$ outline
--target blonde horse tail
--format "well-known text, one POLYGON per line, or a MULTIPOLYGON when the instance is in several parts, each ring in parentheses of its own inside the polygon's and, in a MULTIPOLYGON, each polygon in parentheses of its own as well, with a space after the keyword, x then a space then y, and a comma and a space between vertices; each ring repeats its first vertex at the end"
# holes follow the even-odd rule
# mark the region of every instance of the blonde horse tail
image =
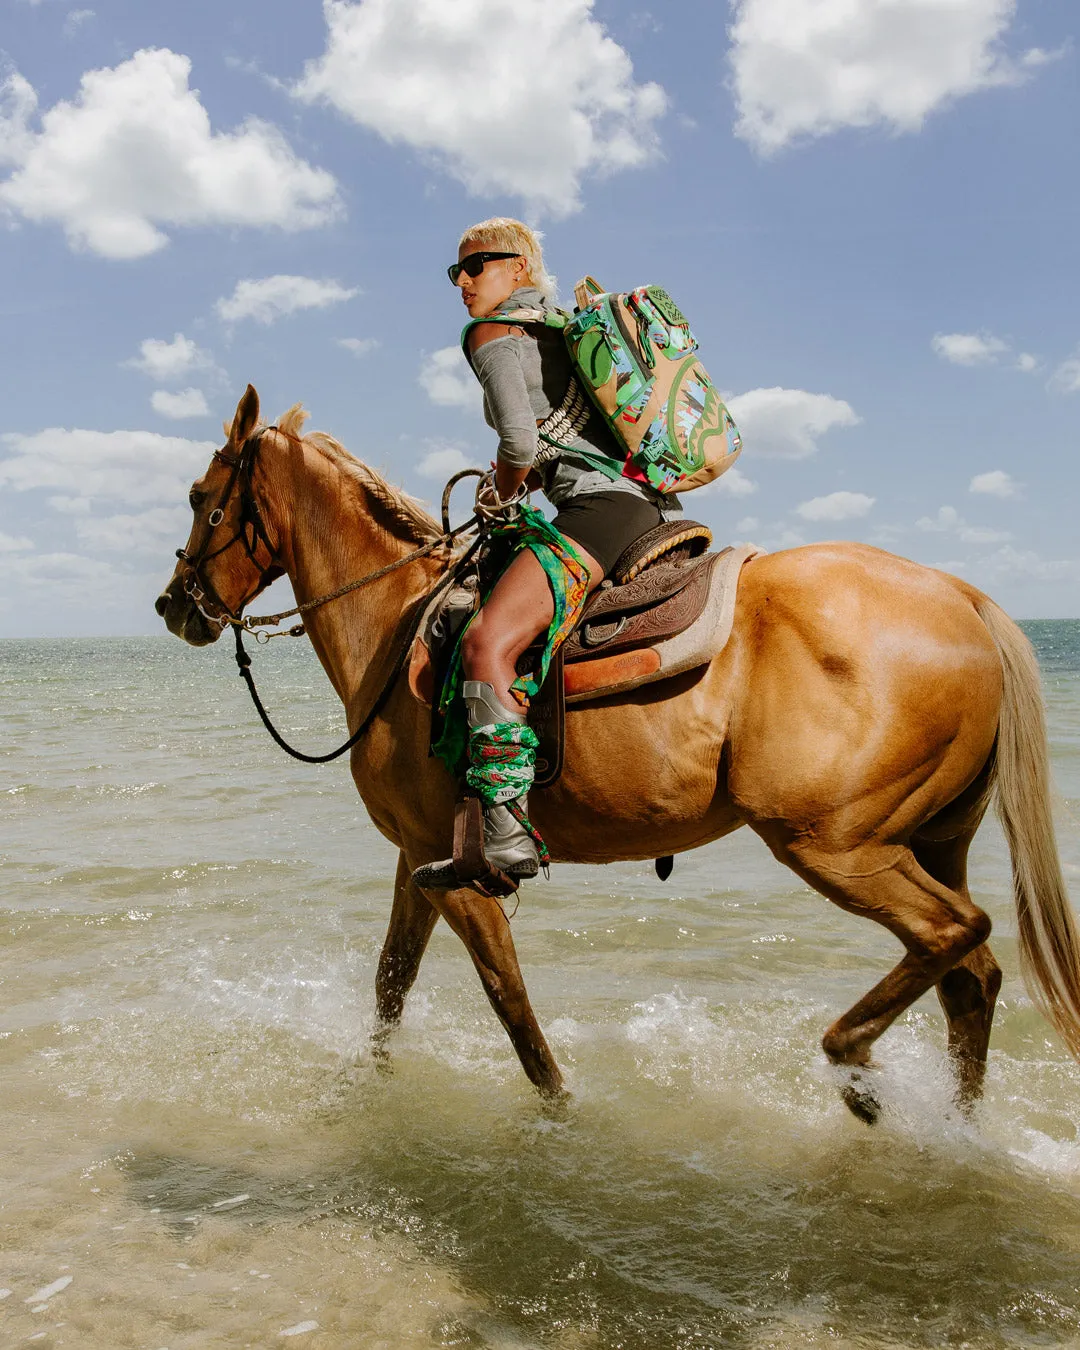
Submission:
POLYGON ((1080 940, 1062 874, 1052 819, 1048 747, 1039 668, 1031 643, 997 604, 981 596, 976 606, 997 647, 1003 671, 1003 690, 993 775, 998 811, 1011 852, 1014 898, 1018 920, 1021 969, 1031 999, 1060 1034, 1074 1056, 1080 1059, 1080 940))

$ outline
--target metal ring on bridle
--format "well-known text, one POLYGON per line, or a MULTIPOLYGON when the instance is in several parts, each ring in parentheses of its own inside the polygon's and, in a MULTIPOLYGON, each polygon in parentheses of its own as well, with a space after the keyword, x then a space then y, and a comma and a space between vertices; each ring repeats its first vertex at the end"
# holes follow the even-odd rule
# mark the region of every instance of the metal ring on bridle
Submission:
POLYGON ((208 523, 211 527, 215 527, 223 521, 224 517, 224 512, 220 507, 215 509, 209 514, 208 523))

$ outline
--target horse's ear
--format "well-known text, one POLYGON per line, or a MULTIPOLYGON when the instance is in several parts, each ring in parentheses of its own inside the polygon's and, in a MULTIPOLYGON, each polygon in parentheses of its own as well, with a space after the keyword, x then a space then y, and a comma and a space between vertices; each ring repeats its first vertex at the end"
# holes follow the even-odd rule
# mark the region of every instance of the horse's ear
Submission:
POLYGON ((236 413, 231 425, 230 440, 234 446, 243 446, 258 425, 260 408, 258 395, 254 387, 249 383, 237 406, 236 413))

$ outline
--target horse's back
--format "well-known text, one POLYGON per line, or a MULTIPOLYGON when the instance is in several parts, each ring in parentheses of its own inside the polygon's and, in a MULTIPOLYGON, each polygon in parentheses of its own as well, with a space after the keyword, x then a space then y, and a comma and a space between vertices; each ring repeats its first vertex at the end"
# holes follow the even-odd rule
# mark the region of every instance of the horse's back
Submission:
POLYGON ((976 608, 982 594, 958 578, 867 545, 831 542, 761 556, 746 567, 742 578, 733 637, 737 686, 732 691, 730 734, 732 792, 750 814, 793 814, 814 820, 857 798, 891 800, 906 793, 923 795, 931 805, 943 804, 969 783, 992 750, 1001 695, 1001 665, 994 642, 976 608))

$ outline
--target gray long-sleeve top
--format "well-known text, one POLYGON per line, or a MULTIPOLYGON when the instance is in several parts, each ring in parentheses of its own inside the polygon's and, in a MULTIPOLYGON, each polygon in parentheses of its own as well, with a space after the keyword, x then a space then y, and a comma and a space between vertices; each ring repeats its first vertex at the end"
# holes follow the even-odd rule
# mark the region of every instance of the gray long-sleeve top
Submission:
MULTIPOLYGON (((537 424, 561 404, 572 376, 571 361, 561 334, 556 329, 527 329, 522 336, 507 335, 486 342, 471 354, 471 363, 483 389, 485 420, 499 434, 498 457, 515 468, 534 467, 538 447, 537 424)), ((678 503, 626 478, 612 479, 572 451, 577 446, 619 459, 622 452, 599 415, 594 412, 578 437, 555 459, 537 467, 545 495, 557 508, 581 493, 630 491, 657 503, 667 513, 680 508, 678 503)), ((552 308, 538 289, 524 286, 515 290, 499 310, 552 308)))

